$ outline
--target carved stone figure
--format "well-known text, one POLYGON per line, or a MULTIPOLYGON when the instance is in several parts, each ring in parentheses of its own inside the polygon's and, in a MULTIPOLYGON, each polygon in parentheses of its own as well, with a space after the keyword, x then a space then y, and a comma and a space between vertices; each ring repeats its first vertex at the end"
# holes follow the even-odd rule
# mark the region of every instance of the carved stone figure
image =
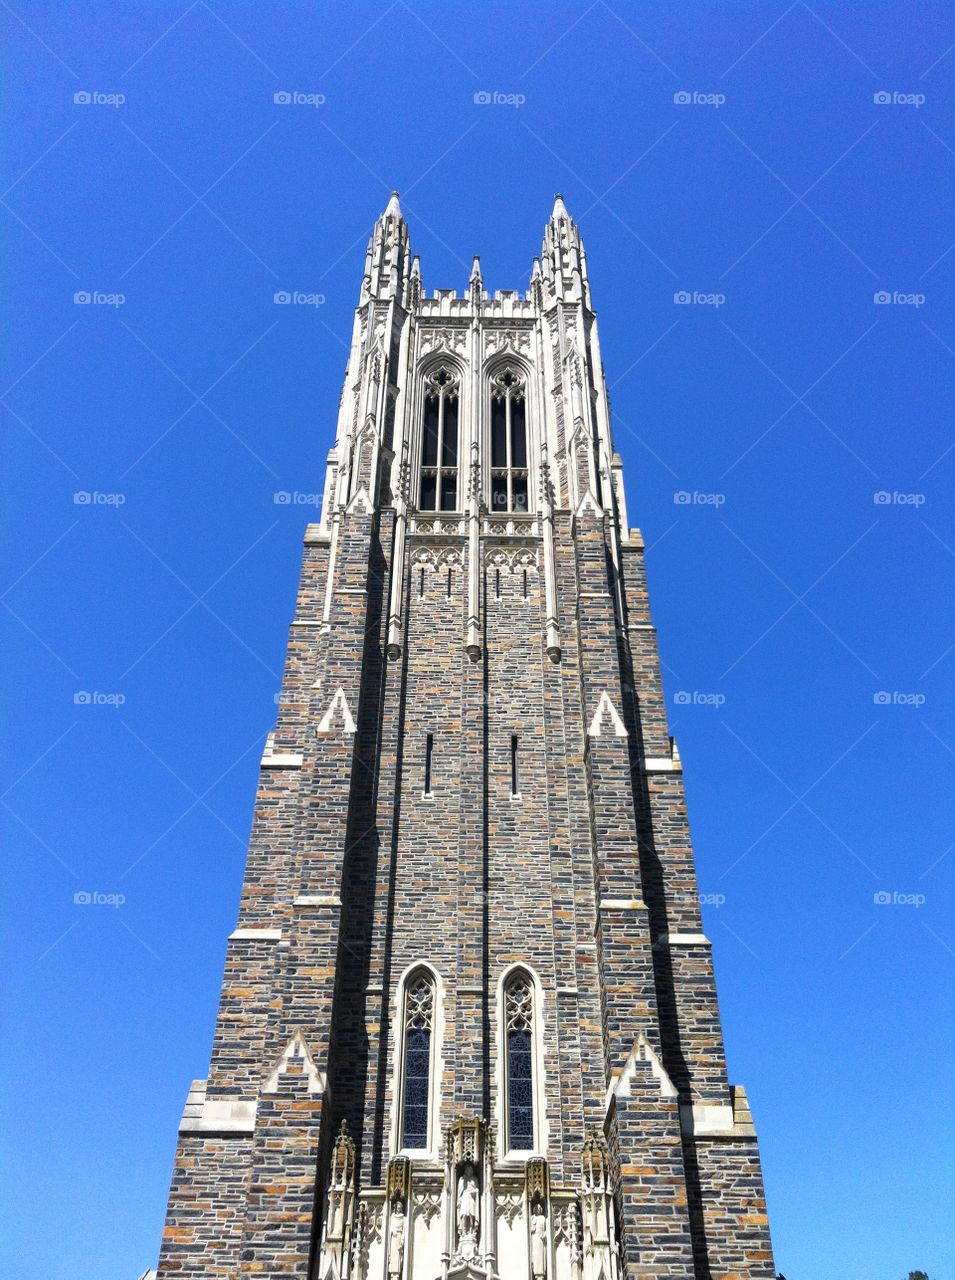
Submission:
POLYGON ((459 1241, 463 1242, 467 1237, 473 1239, 476 1245, 479 1223, 479 1190, 476 1175, 472 1165, 465 1165, 459 1179, 457 1193, 457 1222, 459 1241))
POLYGON ((387 1270, 389 1280, 393 1277, 400 1277, 402 1273, 404 1246, 404 1233, 405 1221, 403 1204, 399 1201, 393 1206, 389 1236, 387 1270))
POLYGON ((547 1273, 546 1256, 547 1234, 545 1213, 542 1206, 536 1205, 532 1214, 530 1223, 531 1267, 533 1280, 544 1280, 547 1273))

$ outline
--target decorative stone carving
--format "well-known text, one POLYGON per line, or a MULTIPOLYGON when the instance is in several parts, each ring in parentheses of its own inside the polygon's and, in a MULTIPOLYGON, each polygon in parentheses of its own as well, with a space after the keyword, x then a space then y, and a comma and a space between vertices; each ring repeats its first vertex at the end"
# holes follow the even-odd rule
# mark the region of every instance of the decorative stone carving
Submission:
POLYGON ((538 1203, 532 1209, 530 1221, 530 1247, 532 1280, 545 1280, 547 1273, 547 1226, 544 1206, 538 1203))
POLYGON ((486 333, 485 343, 487 352, 492 353, 507 348, 517 351, 529 351, 531 344, 531 330, 524 328, 508 327, 506 328, 489 328, 486 333))
POLYGON ((348 1134, 347 1122, 343 1120, 334 1146, 329 1173, 329 1184, 321 1264, 321 1275, 332 1274, 343 1277, 348 1276, 351 1257, 351 1240, 355 1210, 355 1146, 348 1134))
POLYGON ((402 1273, 405 1245, 405 1212, 403 1203, 398 1200, 392 1205, 387 1256, 387 1275, 390 1280, 398 1280, 402 1273))
POLYGON ((439 347, 443 347, 450 351, 464 349, 466 346, 468 330, 464 327, 449 326, 438 327, 422 326, 421 331, 421 351, 424 353, 439 347))

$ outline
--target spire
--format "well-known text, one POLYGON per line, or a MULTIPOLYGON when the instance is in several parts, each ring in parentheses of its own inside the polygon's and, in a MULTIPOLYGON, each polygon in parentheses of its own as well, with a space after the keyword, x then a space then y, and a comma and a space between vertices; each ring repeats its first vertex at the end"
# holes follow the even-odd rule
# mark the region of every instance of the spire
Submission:
POLYGON ((478 283, 483 285, 483 279, 481 270, 479 257, 475 254, 473 261, 471 272, 469 279, 470 284, 478 283))
POLYGON ((407 296, 410 272, 409 240, 407 226, 403 217, 397 192, 392 192, 384 211, 377 220, 368 246, 361 296, 362 304, 372 297, 377 298, 396 297, 400 300, 407 296))
POLYGON ((483 300, 483 278, 481 270, 479 257, 474 255, 471 272, 469 279, 469 293, 472 305, 475 309, 479 309, 483 300))
POLYGON ((558 193, 555 197, 550 219, 545 229, 541 258, 546 293, 551 299, 558 298, 566 303, 581 303, 590 308, 590 297, 585 255, 579 231, 568 211, 562 195, 558 193))

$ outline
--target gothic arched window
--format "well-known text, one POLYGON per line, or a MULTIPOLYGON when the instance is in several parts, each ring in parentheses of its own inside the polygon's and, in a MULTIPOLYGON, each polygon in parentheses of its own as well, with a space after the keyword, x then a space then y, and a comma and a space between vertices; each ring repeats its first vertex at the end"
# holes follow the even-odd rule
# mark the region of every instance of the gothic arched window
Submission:
POLYGON ((401 1112, 401 1148, 424 1149, 428 1147, 435 1006, 435 982, 427 971, 417 970, 409 978, 405 986, 403 1006, 403 1048, 401 1112))
POLYGON ((534 987, 529 975, 519 970, 509 977, 504 989, 505 1069, 505 1101, 507 1149, 512 1151, 533 1149, 535 1145, 534 1101, 534 987))
POLYGON ((423 510, 453 511, 457 509, 459 380, 453 369, 443 364, 432 371, 425 379, 419 507, 423 510))
POLYGON ((509 365, 496 372, 491 381, 491 504, 493 512, 522 512, 528 510, 527 432, 526 419, 525 381, 519 372, 509 365))

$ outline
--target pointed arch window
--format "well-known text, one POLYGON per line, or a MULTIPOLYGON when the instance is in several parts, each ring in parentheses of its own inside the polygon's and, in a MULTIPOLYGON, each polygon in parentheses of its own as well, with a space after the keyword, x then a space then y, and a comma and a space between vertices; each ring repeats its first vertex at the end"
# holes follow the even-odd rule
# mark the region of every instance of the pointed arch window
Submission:
POLYGON ((427 971, 419 970, 410 976, 405 988, 403 1014, 403 1051, 401 1105, 401 1147, 408 1149, 427 1149, 429 1141, 429 1116, 431 1097, 435 1005, 435 985, 433 977, 427 971))
POLYGON ((522 512, 529 510, 528 491, 526 401, 526 385, 523 376, 514 367, 506 366, 498 371, 491 379, 491 504, 493 512, 522 512))
POLYGON ((507 981, 504 991, 505 1056, 505 1113, 508 1151, 534 1150, 535 1142, 534 1114, 535 1110, 534 1027, 535 1010, 534 987, 529 975, 522 971, 516 971, 507 981))
POLYGON ((421 474, 419 508, 425 510, 453 511, 457 509, 459 413, 459 379, 455 371, 447 365, 442 365, 430 372, 425 381, 422 432, 421 474))

